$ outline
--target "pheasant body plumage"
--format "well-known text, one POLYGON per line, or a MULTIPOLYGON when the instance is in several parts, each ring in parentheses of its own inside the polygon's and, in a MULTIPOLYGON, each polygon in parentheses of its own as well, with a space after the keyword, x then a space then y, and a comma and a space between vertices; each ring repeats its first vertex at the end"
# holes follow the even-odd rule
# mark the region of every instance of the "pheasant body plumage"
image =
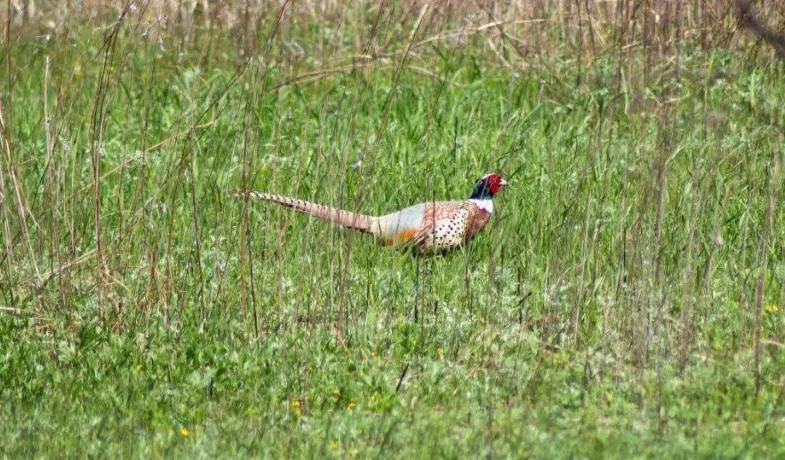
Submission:
POLYGON ((490 173, 479 180, 470 199, 457 201, 436 201, 417 204, 383 216, 371 216, 338 209, 308 201, 271 194, 255 192, 238 192, 237 195, 272 202, 312 216, 330 221, 342 226, 371 234, 386 245, 413 247, 424 253, 444 252, 457 248, 470 240, 486 226, 493 211, 492 197, 507 183, 497 174, 490 173))

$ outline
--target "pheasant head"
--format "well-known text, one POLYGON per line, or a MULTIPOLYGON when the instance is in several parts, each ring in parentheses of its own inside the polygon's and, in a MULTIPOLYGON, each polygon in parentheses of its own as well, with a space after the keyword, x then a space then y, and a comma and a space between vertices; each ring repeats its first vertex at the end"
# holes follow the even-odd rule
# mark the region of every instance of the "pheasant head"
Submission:
POLYGON ((503 179, 499 174, 493 173, 488 173, 476 182, 473 192, 469 199, 476 200, 490 200, 504 187, 508 185, 508 182, 503 179))

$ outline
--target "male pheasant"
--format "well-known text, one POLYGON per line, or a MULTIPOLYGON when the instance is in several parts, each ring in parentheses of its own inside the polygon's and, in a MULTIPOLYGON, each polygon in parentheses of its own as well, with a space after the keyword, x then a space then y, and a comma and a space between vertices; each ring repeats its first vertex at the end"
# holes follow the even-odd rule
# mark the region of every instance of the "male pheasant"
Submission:
POLYGON ((360 214, 294 198, 252 191, 244 192, 234 192, 237 196, 269 201, 315 217, 331 221, 345 227, 371 234, 381 241, 392 246, 412 247, 423 253, 432 253, 445 252, 456 248, 469 241, 486 226, 493 211, 493 196, 508 184, 500 175, 490 172, 477 181, 469 200, 449 201, 435 201, 417 204, 383 216, 373 216, 360 214))

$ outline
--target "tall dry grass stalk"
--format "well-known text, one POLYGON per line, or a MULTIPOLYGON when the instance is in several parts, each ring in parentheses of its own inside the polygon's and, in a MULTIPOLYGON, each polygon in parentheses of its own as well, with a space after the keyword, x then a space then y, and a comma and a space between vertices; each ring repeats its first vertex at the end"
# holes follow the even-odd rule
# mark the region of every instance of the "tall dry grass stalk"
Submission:
POLYGON ((771 243, 770 239, 773 232, 773 225, 776 208, 776 198, 779 194, 782 178, 781 172, 782 154, 778 151, 774 151, 771 156, 767 170, 767 189, 765 213, 763 226, 759 241, 759 252, 757 260, 758 272, 754 304, 754 369, 756 394, 761 390, 761 378, 760 365, 763 299, 771 243))
MULTIPOLYGON (((179 36, 183 45, 194 42, 201 32, 218 28, 236 33, 246 54, 263 49, 267 43, 255 41, 273 37, 293 50, 297 48, 297 31, 312 24, 339 23, 344 27, 371 26, 371 38, 384 31, 383 39, 358 40, 341 55, 381 57, 395 49, 395 44, 409 43, 410 50, 423 51, 433 44, 443 48, 459 48, 468 44, 482 47, 503 66, 555 65, 554 49, 565 45, 580 66, 604 54, 628 55, 644 48, 653 55, 674 51, 672 44, 686 42, 708 49, 726 46, 750 46, 737 28, 739 22, 755 30, 780 53, 785 45, 766 27, 782 23, 785 12, 783 4, 766 5, 765 15, 756 15, 747 1, 734 3, 723 0, 666 0, 654 2, 646 0, 534 0, 457 2, 448 0, 432 1, 353 2, 346 0, 296 2, 251 0, 220 1, 202 0, 75 1, 67 0, 9 0, 0 7, 0 19, 7 35, 12 27, 19 36, 47 33, 57 36, 67 33, 71 24, 118 18, 127 13, 138 15, 148 31, 159 30, 179 36), (428 20, 422 26, 435 32, 415 41, 417 26, 427 14, 428 20), (266 24, 282 25, 270 36, 265 37, 266 24)), ((345 44, 327 43, 318 53, 322 57, 335 56, 336 46, 343 48, 345 44)))

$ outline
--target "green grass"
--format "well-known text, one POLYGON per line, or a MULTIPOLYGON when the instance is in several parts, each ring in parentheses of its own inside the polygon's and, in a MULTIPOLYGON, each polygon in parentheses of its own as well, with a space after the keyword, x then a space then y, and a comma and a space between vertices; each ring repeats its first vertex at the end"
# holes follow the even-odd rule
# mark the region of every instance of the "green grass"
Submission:
POLYGON ((495 64, 475 46, 418 54, 413 64, 433 75, 383 62, 306 83, 272 88, 325 63, 276 61, 260 55, 244 61, 231 37, 220 34, 177 53, 176 45, 142 41, 130 25, 112 42, 88 26, 48 42, 30 37, 4 46, 3 112, 11 151, 3 150, 3 234, 14 250, 0 261, 0 453, 7 457, 70 456, 481 457, 775 457, 785 455, 785 352, 785 228, 782 125, 785 67, 744 61, 741 51, 685 48, 677 61, 663 59, 652 76, 642 76, 645 61, 632 60, 633 75, 608 52, 580 68, 563 49, 555 51, 554 64, 516 70, 495 64), (378 246, 368 238, 262 203, 233 199, 228 192, 244 186, 379 214, 431 198, 467 197, 475 180, 488 171, 498 171, 514 183, 497 199, 497 212, 488 228, 464 251, 426 260, 378 246), (93 145, 100 151, 100 218, 103 265, 97 259, 93 145), (760 389, 755 376, 756 308, 761 308, 760 389))

